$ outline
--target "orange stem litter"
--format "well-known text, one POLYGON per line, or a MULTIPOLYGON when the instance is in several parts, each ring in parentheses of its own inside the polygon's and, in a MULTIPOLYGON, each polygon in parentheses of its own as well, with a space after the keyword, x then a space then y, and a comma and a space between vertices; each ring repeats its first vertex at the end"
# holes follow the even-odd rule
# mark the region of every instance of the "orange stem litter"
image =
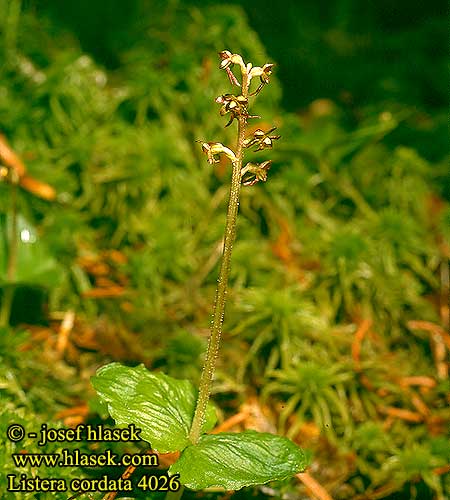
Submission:
POLYGON ((308 491, 310 493, 318 500, 333 500, 333 499, 323 486, 322 486, 307 472, 299 473, 295 476, 304 484, 308 491))
POLYGON ((210 433, 215 434, 222 432, 224 432, 232 428, 236 425, 246 420, 250 414, 248 411, 243 411, 236 414, 229 418, 219 425, 210 433))
POLYGON ((393 407, 380 406, 378 409, 380 413, 407 421, 417 423, 421 423, 424 419, 422 415, 418 413, 409 410, 393 407))
POLYGON ((360 366, 360 359, 361 345, 364 338, 372 324, 372 321, 368 319, 364 319, 360 324, 355 334, 351 349, 352 354, 352 358, 354 361, 356 370, 360 371, 361 367, 360 366))

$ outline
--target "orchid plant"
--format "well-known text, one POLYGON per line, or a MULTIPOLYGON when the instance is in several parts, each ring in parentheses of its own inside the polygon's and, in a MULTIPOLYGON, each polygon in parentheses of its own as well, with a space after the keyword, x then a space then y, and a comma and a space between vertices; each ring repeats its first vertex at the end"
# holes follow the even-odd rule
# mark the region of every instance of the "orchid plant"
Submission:
POLYGON ((229 115, 228 126, 237 121, 237 142, 235 151, 219 142, 199 141, 209 163, 215 165, 223 154, 230 162, 232 167, 231 183, 224 238, 223 251, 214 306, 210 337, 198 390, 188 380, 178 380, 161 373, 150 373, 143 365, 133 368, 114 363, 100 368, 92 382, 100 397, 107 405, 110 414, 118 426, 134 424, 141 429, 141 437, 150 443, 152 450, 162 453, 181 451, 180 457, 168 470, 170 490, 167 496, 173 500, 181 497, 184 487, 196 490, 213 487, 235 490, 248 486, 286 479, 303 470, 307 462, 304 452, 296 445, 285 437, 249 430, 238 433, 206 434, 214 427, 216 420, 214 407, 209 401, 220 344, 238 209, 241 186, 252 186, 261 181, 266 181, 271 161, 244 164, 245 149, 253 148, 257 151, 272 148, 274 141, 279 139, 274 127, 266 131, 259 128, 248 136, 247 131, 248 120, 257 117, 249 114, 249 99, 257 96, 270 81, 274 64, 266 64, 261 67, 246 63, 240 55, 226 50, 219 53, 221 69, 226 71, 231 85, 239 88, 239 95, 225 94, 216 98, 215 102, 221 105, 219 112, 221 116, 229 115), (251 92, 253 78, 259 80, 258 86, 251 92), (240 70, 240 79, 234 74, 235 66, 240 70))

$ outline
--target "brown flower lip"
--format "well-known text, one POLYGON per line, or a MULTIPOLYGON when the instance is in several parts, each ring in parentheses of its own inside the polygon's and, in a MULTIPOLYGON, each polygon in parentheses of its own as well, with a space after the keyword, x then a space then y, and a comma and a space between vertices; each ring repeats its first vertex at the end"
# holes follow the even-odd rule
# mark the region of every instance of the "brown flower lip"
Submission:
POLYGON ((262 75, 260 77, 261 82, 265 84, 268 84, 269 82, 269 78, 272 73, 272 69, 274 66, 274 64, 272 63, 268 63, 264 65, 262 69, 263 71, 262 75))
POLYGON ((221 62, 219 66, 220 69, 225 69, 229 67, 232 64, 231 59, 231 52, 225 50, 218 53, 221 59, 221 62))

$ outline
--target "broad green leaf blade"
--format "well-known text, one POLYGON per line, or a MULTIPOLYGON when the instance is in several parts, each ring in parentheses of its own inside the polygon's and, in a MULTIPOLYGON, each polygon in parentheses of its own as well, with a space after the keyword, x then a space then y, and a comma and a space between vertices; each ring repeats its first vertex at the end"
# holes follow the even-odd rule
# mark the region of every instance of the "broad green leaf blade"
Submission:
POLYGON ((222 433, 202 436, 198 444, 189 446, 184 450, 178 461, 171 466, 169 470, 170 474, 180 474, 180 482, 191 489, 198 490, 210 487, 222 487, 228 490, 236 490, 246 486, 261 484, 274 480, 284 480, 303 470, 307 464, 305 454, 300 448, 287 438, 267 433, 261 433, 254 431, 247 431, 240 433, 222 433))
POLYGON ((0 286, 11 285, 22 285, 41 286, 47 288, 57 287, 61 282, 64 276, 63 270, 53 257, 33 226, 22 216, 18 214, 17 219, 17 239, 16 243, 17 247, 17 258, 14 275, 12 281, 8 280, 7 273, 8 249, 8 243, 12 229, 11 217, 7 216, 0 217, 0 286))
MULTIPOLYGON (((183 450, 190 442, 188 438, 196 403, 197 391, 188 380, 178 380, 161 373, 153 373, 149 371, 142 365, 133 368, 124 366, 119 363, 112 363, 99 369, 96 374, 91 380, 93 385, 103 402, 107 403, 109 413, 118 425, 134 424, 141 430, 140 437, 149 442, 153 450, 163 453, 183 450)), ((217 420, 214 408, 210 403, 208 408, 206 421, 203 428, 204 432, 211 430, 217 420)))

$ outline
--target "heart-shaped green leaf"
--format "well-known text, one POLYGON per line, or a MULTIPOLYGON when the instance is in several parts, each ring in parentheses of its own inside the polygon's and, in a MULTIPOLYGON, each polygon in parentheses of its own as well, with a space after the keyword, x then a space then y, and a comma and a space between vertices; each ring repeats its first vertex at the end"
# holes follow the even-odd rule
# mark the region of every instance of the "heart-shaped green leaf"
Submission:
MULTIPOLYGON (((190 442, 188 438, 197 398, 197 391, 188 380, 178 380, 161 373, 153 373, 149 371, 142 365, 133 368, 124 366, 119 363, 112 363, 99 369, 91 381, 102 401, 107 403, 109 413, 118 425, 125 425, 134 424, 141 430, 140 437, 149 442, 153 450, 163 453, 183 450, 190 442)), ((214 407, 211 403, 208 407, 206 420, 203 428, 204 432, 211 430, 216 421, 216 415, 214 407)))
POLYGON ((246 431, 241 433, 222 433, 202 436, 198 444, 189 446, 182 453, 178 461, 170 467, 169 474, 180 474, 180 482, 191 489, 198 490, 210 487, 222 487, 228 490, 236 490, 246 486, 261 484, 274 480, 281 480, 286 479, 303 470, 308 463, 304 453, 300 448, 287 438, 267 433, 261 433, 254 431, 246 431))

